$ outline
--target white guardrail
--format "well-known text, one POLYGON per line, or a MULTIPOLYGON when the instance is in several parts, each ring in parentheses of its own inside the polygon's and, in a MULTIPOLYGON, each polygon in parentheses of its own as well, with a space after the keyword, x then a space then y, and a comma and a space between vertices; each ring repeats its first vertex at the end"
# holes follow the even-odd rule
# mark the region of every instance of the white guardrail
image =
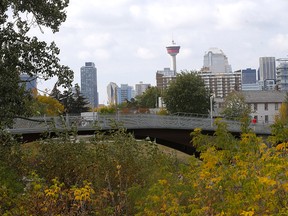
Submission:
MULTIPOLYGON (((210 119, 210 116, 198 115, 164 115, 142 114, 129 114, 125 115, 121 114, 113 115, 98 115, 93 119, 86 119, 85 117, 68 115, 59 117, 35 117, 27 119, 21 118, 15 118, 13 128, 7 129, 12 133, 32 133, 43 132, 47 130, 71 128, 73 127, 80 131, 83 130, 92 130, 96 128, 105 129, 110 129, 114 127, 123 127, 129 129, 153 129, 151 128, 160 129, 191 129, 200 128, 203 130, 215 130, 216 126, 214 123, 215 119, 210 119)), ((250 128, 259 134, 271 134, 270 125, 269 124, 251 124, 250 128)), ((240 122, 222 119, 222 121, 227 122, 228 130, 232 132, 240 132, 240 122)))

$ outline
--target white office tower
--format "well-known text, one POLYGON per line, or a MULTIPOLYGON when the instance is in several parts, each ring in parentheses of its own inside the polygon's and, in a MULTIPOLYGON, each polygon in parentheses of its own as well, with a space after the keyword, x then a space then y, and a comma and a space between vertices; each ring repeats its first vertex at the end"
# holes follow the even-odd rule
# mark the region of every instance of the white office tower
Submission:
POLYGON ((97 70, 94 63, 92 62, 86 62, 84 67, 83 65, 80 70, 81 76, 81 92, 84 97, 89 101, 91 107, 93 108, 98 107, 98 100, 97 81, 97 70))
POLYGON ((136 93, 135 91, 135 96, 140 95, 142 95, 147 89, 151 87, 151 84, 143 84, 143 82, 139 82, 141 83, 135 85, 135 89, 136 93))
POLYGON ((211 48, 205 53, 204 58, 204 62, 202 70, 205 71, 215 73, 231 73, 232 71, 231 65, 229 65, 227 56, 225 55, 223 51, 217 48, 211 48))
POLYGON ((107 87, 108 101, 109 105, 116 105, 117 103, 117 93, 118 85, 116 83, 112 82, 110 82, 107 87))
POLYGON ((259 66, 260 80, 263 81, 267 80, 268 78, 269 80, 274 79, 275 81, 276 77, 276 66, 275 57, 260 57, 259 60, 259 66))
POLYGON ((233 91, 237 91, 241 90, 241 71, 232 72, 231 64, 229 65, 227 56, 223 52, 223 51, 217 48, 211 48, 204 54, 204 62, 203 67, 199 73, 199 74, 204 81, 205 85, 212 93, 216 98, 225 98, 229 93, 233 91))
POLYGON ((278 89, 283 91, 287 91, 288 89, 288 58, 279 58, 281 59, 277 59, 278 65, 276 71, 276 78, 277 76, 276 82, 278 89))

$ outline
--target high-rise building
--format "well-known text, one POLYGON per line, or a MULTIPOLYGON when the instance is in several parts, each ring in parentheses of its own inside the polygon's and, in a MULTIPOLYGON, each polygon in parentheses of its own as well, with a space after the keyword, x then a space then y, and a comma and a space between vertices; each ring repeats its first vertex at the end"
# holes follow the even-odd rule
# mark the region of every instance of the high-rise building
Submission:
POLYGON ((37 89, 37 77, 35 76, 31 76, 27 75, 29 74, 24 73, 20 74, 20 76, 21 84, 25 85, 25 90, 28 91, 32 91, 37 89))
POLYGON ((275 79, 276 81, 276 66, 275 57, 260 57, 259 60, 259 69, 260 79, 261 81, 265 81, 267 79, 275 79))
POLYGON ((245 84, 255 84, 256 82, 256 69, 246 68, 248 69, 242 70, 242 85, 245 84))
POLYGON ((221 73, 203 72, 203 71, 197 74, 204 80, 204 82, 205 86, 209 89, 216 98, 222 98, 226 97, 229 93, 233 91, 237 91, 241 90, 241 71, 237 71, 233 73, 221 73))
POLYGON ((277 78, 276 80, 277 86, 279 90, 283 90, 287 91, 288 89, 288 58, 279 58, 281 59, 277 59, 278 65, 276 71, 277 78))
POLYGON ((141 83, 135 85, 135 96, 140 95, 142 95, 147 89, 151 87, 151 84, 143 84, 143 82, 139 82, 141 83))
POLYGON ((109 104, 112 105, 116 105, 117 103, 117 93, 118 85, 116 83, 112 82, 110 82, 107 87, 108 101, 109 104))
POLYGON ((223 51, 217 48, 211 48, 204 54, 204 62, 203 67, 198 74, 204 81, 205 86, 209 89, 216 98, 223 98, 227 96, 231 92, 236 90, 237 91, 241 90, 241 71, 237 71, 232 73, 231 65, 229 65, 227 56, 223 52, 223 51))
POLYGON ((83 96, 87 99, 90 104, 92 108, 97 107, 99 103, 97 87, 97 70, 94 63, 92 62, 87 62, 86 61, 85 66, 82 66, 80 71, 81 75, 81 92, 83 96))
POLYGON ((203 66, 202 71, 216 73, 231 73, 232 71, 231 65, 229 65, 227 56, 225 55, 223 51, 217 48, 211 48, 205 53, 204 58, 204 62, 203 66))
POLYGON ((267 79, 263 81, 263 84, 260 82, 262 85, 262 90, 267 90, 265 91, 270 90, 275 90, 276 88, 276 80, 274 79, 267 79))
POLYGON ((176 79, 176 75, 175 71, 170 69, 171 68, 164 68, 164 70, 158 70, 156 73, 156 84, 157 88, 161 89, 162 90, 166 89, 169 85, 169 84, 172 80, 176 79))
POLYGON ((127 100, 129 101, 133 98, 134 94, 133 91, 133 87, 128 85, 129 84, 121 84, 121 87, 118 87, 117 90, 117 104, 120 104, 127 101, 127 100))

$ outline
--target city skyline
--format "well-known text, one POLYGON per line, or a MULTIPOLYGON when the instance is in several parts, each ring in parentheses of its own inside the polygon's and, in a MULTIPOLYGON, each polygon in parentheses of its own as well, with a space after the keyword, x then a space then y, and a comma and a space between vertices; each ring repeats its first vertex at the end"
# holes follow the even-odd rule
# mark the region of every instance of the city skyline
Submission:
MULTIPOLYGON (((259 68, 259 57, 272 56, 276 58, 283 58, 287 56, 288 46, 288 33, 286 21, 288 17, 284 9, 288 7, 288 2, 283 0, 270 1, 234 0, 228 1, 220 0, 210 1, 206 0, 200 1, 154 1, 150 0, 144 1, 118 0, 110 1, 88 0, 83 3, 75 0, 71 0, 67 12, 67 21, 60 27, 60 31, 54 35, 44 28, 44 34, 39 34, 39 29, 35 28, 36 36, 43 40, 50 41, 54 40, 61 50, 60 56, 62 64, 68 65, 74 72, 75 78, 73 83, 80 83, 79 68, 86 62, 94 62, 98 72, 99 103, 107 103, 106 87, 111 81, 118 84, 127 83, 132 86, 141 81, 156 86, 155 72, 170 66, 170 58, 165 49, 173 40, 182 48, 177 57, 177 71, 186 70, 200 70, 203 65, 203 56, 210 47, 218 47, 226 54, 234 71, 247 68, 259 68)), ((52 80, 48 82, 39 82, 39 88, 43 90, 47 88, 51 90, 56 79, 52 80)))

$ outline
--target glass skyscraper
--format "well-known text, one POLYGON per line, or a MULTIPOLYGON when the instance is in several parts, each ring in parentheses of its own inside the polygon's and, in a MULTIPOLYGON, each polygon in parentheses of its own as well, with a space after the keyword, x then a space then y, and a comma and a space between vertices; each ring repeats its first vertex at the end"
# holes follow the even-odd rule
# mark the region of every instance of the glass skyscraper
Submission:
POLYGON ((256 82, 256 69, 247 68, 247 69, 242 70, 242 84, 255 84, 256 82))
POLYGON ((36 91, 37 89, 37 77, 35 76, 29 76, 29 75, 25 73, 21 73, 23 74, 20 74, 20 80, 23 82, 20 84, 24 84, 25 86, 26 91, 31 91, 35 89, 36 91))
POLYGON ((133 88, 132 86, 128 86, 128 84, 121 84, 121 85, 120 89, 118 86, 117 91, 117 104, 120 104, 127 101, 127 100, 130 101, 133 96, 133 88))
POLYGON ((82 66, 80 71, 81 75, 81 92, 83 96, 87 99, 90 104, 91 108, 98 107, 99 103, 97 87, 97 70, 94 63, 92 62, 87 62, 86 61, 85 66, 82 66))

